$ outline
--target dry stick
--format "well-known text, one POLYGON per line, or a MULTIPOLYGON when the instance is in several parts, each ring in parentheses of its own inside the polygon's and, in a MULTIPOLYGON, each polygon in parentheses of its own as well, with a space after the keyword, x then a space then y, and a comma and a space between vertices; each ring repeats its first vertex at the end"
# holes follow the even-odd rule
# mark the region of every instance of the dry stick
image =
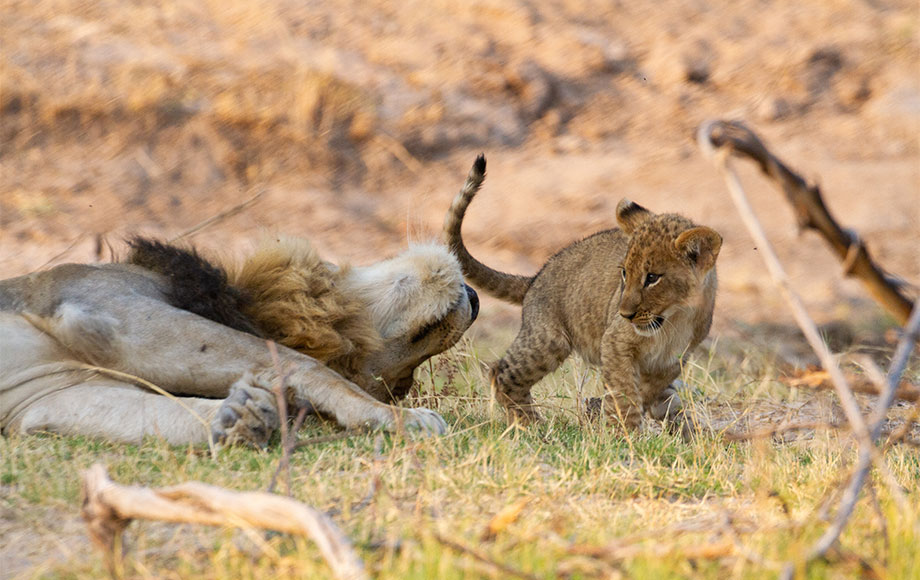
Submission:
POLYGON ((817 230, 828 243, 843 263, 845 274, 859 278, 878 302, 892 314, 902 326, 906 324, 912 305, 912 300, 905 295, 902 284, 885 273, 872 259, 864 243, 855 232, 841 227, 832 216, 824 203, 818 186, 809 184, 770 152, 760 139, 740 122, 709 121, 700 128, 700 137, 706 131, 706 143, 700 146, 729 149, 733 152, 747 157, 758 163, 763 173, 778 183, 795 211, 799 227, 817 230))
MULTIPOLYGON (((819 390, 833 388, 832 384, 826 381, 828 373, 809 373, 816 376, 799 378, 793 377, 780 377, 780 382, 790 387, 799 388, 810 388, 819 390)), ((847 375, 852 392, 875 395, 880 395, 884 390, 884 386, 887 380, 883 374, 880 382, 875 376, 868 380, 852 375, 847 375)), ((910 402, 920 401, 920 387, 903 380, 893 396, 899 399, 910 402)))
MULTIPOLYGON (((888 410, 894 400, 894 396, 902 373, 909 359, 920 330, 920 300, 917 301, 894 354, 887 378, 886 388, 878 400, 871 419, 870 437, 873 441, 878 438, 888 410)), ((873 444, 867 447, 860 445, 856 469, 842 496, 834 522, 816 542, 808 556, 809 561, 823 557, 841 534, 855 506, 861 489, 869 472, 873 459, 877 452, 873 444)))
POLYGON ((109 570, 114 574, 118 567, 120 554, 114 550, 120 543, 122 532, 132 519, 147 519, 171 522, 267 529, 309 537, 315 542, 336 578, 351 580, 364 580, 369 578, 362 562, 354 551, 351 543, 330 518, 315 509, 289 498, 262 492, 236 492, 199 482, 187 482, 179 485, 157 489, 135 486, 123 486, 110 481, 103 465, 95 464, 83 474, 83 500, 81 515, 86 522, 91 539, 105 554, 109 570))
POLYGON ((291 483, 289 466, 290 452, 288 444, 287 407, 285 392, 286 377, 281 365, 276 344, 270 340, 265 340, 276 372, 276 380, 272 388, 279 414, 280 430, 280 435, 282 446, 282 456, 270 482, 268 489, 269 493, 273 492, 279 473, 285 470, 286 492, 289 497, 291 493, 291 483))
POLYGON ((505 564, 496 561, 481 551, 469 546, 466 546, 439 534, 435 533, 434 538, 441 544, 458 552, 468 555, 490 567, 494 568, 506 575, 505 577, 511 576, 528 580, 536 580, 536 576, 517 569, 505 564))
POLYGON ((195 234, 207 227, 222 220, 237 214, 241 212, 259 200, 266 190, 261 187, 255 194, 246 200, 201 222, 200 223, 168 240, 169 244, 195 234))
POLYGON ((303 423, 308 409, 305 407, 301 407, 290 431, 290 435, 286 440, 282 438, 282 456, 270 481, 267 491, 269 493, 273 492, 277 483, 277 479, 283 469, 286 474, 287 495, 291 497, 291 482, 289 469, 290 461, 290 457, 293 451, 298 448, 298 444, 296 435, 303 423))
POLYGON ((737 175, 731 167, 728 156, 732 150, 731 146, 717 151, 714 147, 725 143, 716 143, 711 136, 715 128, 725 123, 708 121, 701 126, 698 133, 698 143, 704 154, 713 161, 721 171, 725 179, 733 201, 743 221, 754 239, 775 282, 790 307, 795 318, 806 339, 819 358, 822 365, 829 374, 842 405, 845 414, 861 445, 870 445, 869 432, 861 414, 858 404, 842 372, 821 337, 817 327, 808 314, 798 295, 792 288, 784 270, 745 194, 737 175))
POLYGON ((279 379, 273 387, 273 391, 279 411, 282 451, 282 456, 266 490, 270 493, 274 491, 280 471, 284 471, 286 476, 287 495, 291 496, 290 458, 294 450, 298 447, 297 434, 302 426, 308 411, 308 407, 301 407, 290 430, 287 429, 287 401, 284 393, 287 375, 281 367, 276 344, 272 341, 266 341, 269 349, 272 360, 279 379))
POLYGON ((721 437, 726 441, 743 441, 764 439, 792 431, 807 430, 833 430, 842 429, 841 425, 828 422, 817 422, 812 421, 796 423, 784 422, 773 427, 769 427, 748 432, 725 431, 721 437))
MULTIPOLYGON (((835 521, 813 547, 808 556, 809 561, 824 556, 837 539, 848 521, 873 460, 877 455, 873 440, 877 437, 889 408, 894 399, 900 377, 912 351, 920 323, 920 304, 915 305, 895 354, 884 390, 878 401, 872 419, 871 432, 864 422, 855 399, 834 359, 821 339, 814 324, 791 287, 779 261, 749 204, 735 172, 730 166, 728 155, 733 149, 749 155, 760 161, 763 170, 769 175, 779 174, 787 194, 792 199, 790 179, 795 177, 799 182, 805 183, 768 152, 763 144, 741 124, 708 121, 701 126, 698 133, 698 142, 705 155, 713 159, 722 171, 733 199, 745 223, 758 245, 762 247, 764 259, 779 288, 792 307, 796 320, 830 376, 849 422, 859 443, 859 457, 856 470, 842 497, 835 521), (748 141, 737 141, 726 137, 728 132, 743 135, 748 141), (714 146, 726 147, 715 155, 714 146), (742 148, 738 143, 745 143, 747 148, 742 148)), ((860 242, 850 240, 861 245, 854 263, 859 262, 862 255, 873 266, 860 242)), ((793 571, 792 564, 788 564, 782 577, 791 577, 793 571)), ((808 188, 819 199, 817 188, 808 188)), ((880 291, 877 286, 869 286, 873 293, 880 291)))
POLYGON ((81 234, 72 240, 72 241, 66 248, 57 254, 50 258, 35 271, 43 270, 72 251, 86 236, 85 234, 81 234))

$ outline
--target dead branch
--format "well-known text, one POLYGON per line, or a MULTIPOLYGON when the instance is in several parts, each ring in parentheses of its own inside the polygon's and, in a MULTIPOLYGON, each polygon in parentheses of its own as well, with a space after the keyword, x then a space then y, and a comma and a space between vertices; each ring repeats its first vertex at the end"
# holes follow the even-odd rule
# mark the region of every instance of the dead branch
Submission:
MULTIPOLYGON (((266 340, 267 345, 276 373, 277 377, 272 389, 278 410, 280 426, 280 434, 282 449, 282 456, 269 484, 267 491, 272 494, 276 485, 279 474, 285 471, 286 495, 291 496, 291 479, 289 466, 291 453, 293 446, 293 441, 289 442, 287 421, 288 417, 285 385, 287 376, 281 366, 276 344, 270 340, 266 340)), ((296 428, 291 440, 296 439, 296 428)))
POLYGON ((816 421, 808 421, 810 422, 790 423, 782 423, 773 427, 769 427, 748 432, 730 431, 725 432, 722 436, 723 440, 732 442, 765 439, 773 438, 774 436, 794 431, 805 430, 839 430, 844 426, 828 422, 816 421))
POLYGON ((903 284, 882 270, 873 260, 863 240, 852 230, 842 228, 830 213, 824 202, 818 185, 808 183, 770 152, 762 141, 754 133, 740 122, 714 121, 706 124, 709 142, 718 149, 728 150, 737 155, 746 156, 758 164, 762 172, 782 189, 793 208, 800 228, 816 230, 826 240, 843 264, 845 274, 857 277, 864 283, 872 296, 897 319, 900 325, 906 324, 913 302, 905 294, 903 284))
POLYGON ((734 542, 730 539, 722 539, 713 543, 706 543, 683 547, 659 544, 647 546, 632 544, 624 545, 616 542, 602 546, 573 546, 568 553, 589 556, 611 562, 631 559, 643 555, 650 555, 657 558, 674 557, 685 559, 713 560, 736 555, 736 548, 734 542))
MULTIPOLYGON (((698 143, 705 155, 713 160, 722 172, 735 205, 754 239, 763 250, 762 255, 774 280, 792 309, 795 318, 828 374, 839 397, 850 426, 859 443, 859 455, 856 468, 841 497, 835 520, 813 547, 807 557, 808 562, 825 556, 841 534, 854 508, 871 466, 875 461, 882 473, 889 473, 874 443, 879 434, 888 410, 893 402, 903 372, 914 346, 920 326, 920 301, 913 306, 911 314, 902 317, 907 323, 897 348, 885 383, 868 426, 864 421, 849 385, 823 341, 796 293, 792 289, 779 261, 747 199, 736 173, 730 166, 729 153, 741 151, 761 163, 761 168, 767 175, 780 180, 790 200, 796 199, 797 191, 808 190, 813 202, 804 206, 806 210, 821 201, 817 187, 805 187, 804 182, 768 152, 762 142, 740 123, 709 121, 701 126, 698 132, 698 143)), ((848 247, 860 243, 855 251, 849 251, 848 261, 855 273, 857 261, 867 262, 879 277, 883 275, 875 267, 861 243, 848 235, 848 247)), ((821 229, 823 223, 820 219, 813 222, 809 210, 800 215, 800 225, 821 229)), ((788 563, 782 573, 781 578, 790 578, 794 572, 793 563, 788 563)), ((820 203, 826 217, 839 229, 827 213, 826 208, 820 203)), ((869 290, 879 291, 879 287, 872 285, 869 290)), ((907 301, 907 313, 911 310, 911 303, 907 301)), ((896 303, 883 302, 888 308, 896 303)))
POLYGON ((535 580, 537 577, 502 563, 496 561, 481 551, 475 548, 461 544, 451 539, 445 537, 439 534, 435 534, 435 539, 443 545, 455 551, 468 555, 505 575, 503 577, 510 577, 521 578, 527 580, 535 580))
POLYGON ((170 244, 184 238, 189 237, 212 225, 239 213, 246 209, 258 201, 265 192, 265 189, 259 189, 256 193, 244 201, 205 220, 201 222, 168 240, 170 244))
MULTIPOLYGON (((829 375, 826 371, 812 371, 802 376, 786 377, 780 377, 779 381, 791 387, 800 388, 828 389, 833 388, 829 375)), ((857 375, 847 374, 846 376, 852 390, 857 393, 880 395, 883 389, 879 388, 874 381, 857 375)), ((903 380, 893 394, 895 398, 907 401, 914 402, 920 399, 920 387, 903 380)))
MULTIPOLYGON (((870 424, 870 436, 873 441, 879 437, 888 409, 894 400, 896 390, 920 332, 920 299, 914 307, 895 352, 887 377, 886 388, 877 401, 870 424)), ((853 510, 877 452, 874 444, 867 447, 861 445, 856 468, 844 492, 834 521, 814 545, 807 559, 812 560, 823 557, 836 541, 843 530, 853 510)))
POLYGON ((708 121, 701 126, 698 133, 698 144, 705 155, 712 160, 721 171, 740 216, 758 247, 762 249, 761 254, 774 281, 789 306, 796 321, 810 345, 817 355, 823 368, 827 371, 837 393, 847 420, 861 445, 871 445, 868 429, 860 411, 859 406, 839 366, 821 337, 816 325, 807 312, 800 298, 791 286, 788 277, 745 194, 737 175, 731 165, 729 155, 733 150, 729 147, 720 150, 712 135, 716 128, 726 126, 733 127, 742 125, 713 121, 708 121))
POLYGON ((305 536, 314 540, 336 578, 356 580, 369 578, 362 562, 354 551, 350 541, 325 514, 289 498, 261 492, 236 492, 199 482, 190 482, 158 489, 135 486, 123 486, 111 481, 102 465, 96 464, 83 473, 83 503, 81 513, 86 522, 91 540, 104 551, 109 569, 114 573, 120 557, 115 548, 120 545, 122 532, 132 519, 147 519, 171 522, 267 529, 305 536))

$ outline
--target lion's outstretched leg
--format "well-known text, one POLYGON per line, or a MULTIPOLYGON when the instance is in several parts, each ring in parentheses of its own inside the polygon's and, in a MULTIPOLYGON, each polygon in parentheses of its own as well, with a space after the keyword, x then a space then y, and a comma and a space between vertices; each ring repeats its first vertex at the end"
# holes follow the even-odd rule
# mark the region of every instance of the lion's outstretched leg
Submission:
POLYGON ((231 386, 249 374, 253 377, 246 388, 268 390, 276 383, 279 372, 284 375, 288 399, 299 405, 309 403, 318 410, 336 419, 343 426, 393 429, 403 426, 440 434, 446 430, 446 423, 435 413, 426 409, 404 409, 381 403, 352 383, 314 359, 282 346, 278 347, 278 365, 274 362, 265 341, 173 307, 155 298, 108 293, 98 286, 91 302, 70 309, 65 302, 57 309, 64 314, 45 320, 44 326, 68 348, 68 343, 79 343, 80 337, 73 329, 101 326, 92 318, 97 311, 108 321, 117 321, 117 327, 112 333, 96 332, 100 336, 111 336, 109 342, 97 341, 94 352, 81 352, 92 363, 143 378, 170 392, 212 398, 225 398, 231 395, 231 386))
POLYGON ((207 441, 210 422, 223 401, 188 397, 170 398, 143 390, 133 385, 106 378, 96 378, 45 396, 31 404, 7 427, 8 431, 17 431, 25 433, 45 432, 101 438, 112 441, 138 444, 147 436, 161 437, 172 445, 197 444, 207 441))

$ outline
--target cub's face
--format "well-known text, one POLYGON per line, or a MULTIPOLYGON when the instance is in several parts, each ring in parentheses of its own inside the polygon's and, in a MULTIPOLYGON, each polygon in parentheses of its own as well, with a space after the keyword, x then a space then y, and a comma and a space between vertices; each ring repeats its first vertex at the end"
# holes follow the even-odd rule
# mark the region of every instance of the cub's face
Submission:
POLYGON ((383 346, 365 359, 365 366, 358 377, 349 377, 373 396, 382 401, 397 400, 406 396, 413 384, 413 373, 416 367, 427 359, 452 347, 478 316, 479 300, 475 291, 464 283, 459 263, 442 245, 417 245, 395 258, 364 268, 355 268, 348 281, 367 301, 372 320, 382 338, 383 346))
POLYGON ((629 247, 621 267, 621 296, 618 309, 619 315, 630 323, 637 334, 644 336, 654 336, 666 325, 671 317, 696 304, 700 300, 705 279, 713 269, 721 246, 721 237, 712 229, 702 226, 694 226, 688 219, 672 214, 656 215, 630 202, 621 214, 622 201, 617 211, 621 226, 630 237, 629 247))

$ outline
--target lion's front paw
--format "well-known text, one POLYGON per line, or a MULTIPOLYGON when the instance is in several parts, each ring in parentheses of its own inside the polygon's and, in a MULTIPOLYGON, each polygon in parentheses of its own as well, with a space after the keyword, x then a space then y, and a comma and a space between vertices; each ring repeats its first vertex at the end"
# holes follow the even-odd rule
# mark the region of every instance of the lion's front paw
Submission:
POLYGON ((272 433, 280 425, 274 395, 269 391, 251 386, 244 381, 240 381, 232 386, 229 396, 224 400, 211 425, 212 435, 215 441, 223 445, 246 444, 265 448, 272 433))
POLYGON ((383 426, 390 431, 395 431, 401 426, 407 429, 414 430, 423 435, 443 435, 447 430, 447 424, 439 414, 429 409, 423 408, 412 408, 408 409, 402 409, 399 417, 394 417, 393 421, 383 426))

